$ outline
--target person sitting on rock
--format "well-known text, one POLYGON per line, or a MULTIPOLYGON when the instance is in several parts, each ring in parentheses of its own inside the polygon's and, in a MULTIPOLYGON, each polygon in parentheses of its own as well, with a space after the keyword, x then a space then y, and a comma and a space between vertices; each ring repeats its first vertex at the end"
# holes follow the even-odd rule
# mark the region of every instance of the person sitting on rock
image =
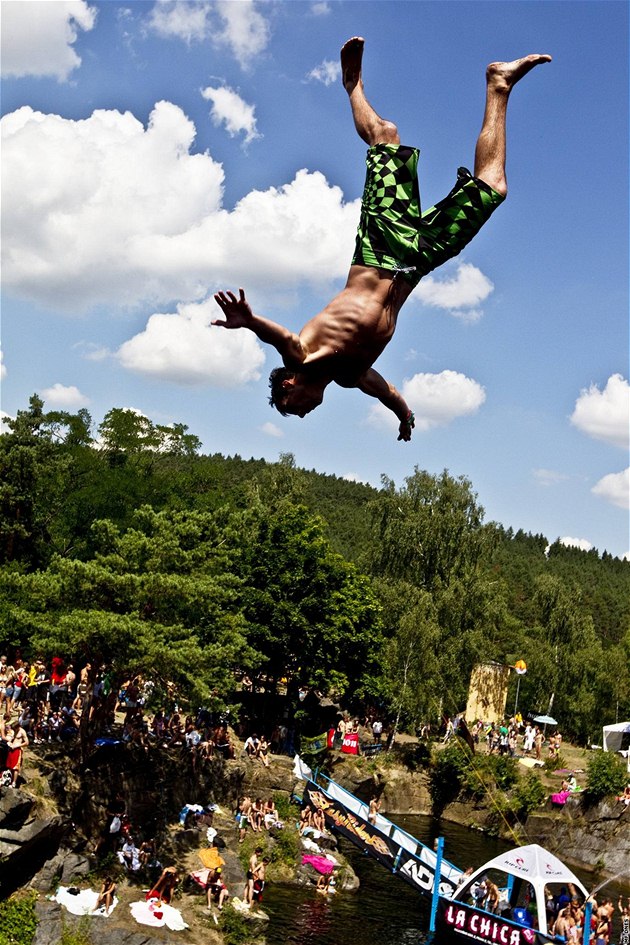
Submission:
POLYGON ((107 912, 111 909, 113 903, 113 899, 116 891, 117 885, 111 877, 107 875, 103 882, 95 905, 92 911, 95 912, 102 908, 107 912))
POLYGON ((269 745, 266 738, 263 734, 259 740, 257 756, 261 761, 265 767, 269 767, 270 763, 268 755, 269 751, 269 745))
POLYGON ((252 758, 257 757, 260 741, 258 738, 257 734, 253 733, 249 735, 244 744, 244 751, 248 757, 252 758))
POLYGON ((279 823, 278 812, 272 797, 270 797, 265 803, 263 809, 263 819, 265 828, 269 829, 279 823))

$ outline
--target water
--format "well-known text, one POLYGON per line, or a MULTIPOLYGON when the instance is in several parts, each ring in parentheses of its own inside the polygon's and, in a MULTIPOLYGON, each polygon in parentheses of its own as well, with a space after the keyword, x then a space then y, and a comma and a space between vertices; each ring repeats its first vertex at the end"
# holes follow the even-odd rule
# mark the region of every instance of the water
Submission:
MULTIPOLYGON (((313 889, 269 885, 265 891, 264 908, 271 918, 266 937, 267 945, 416 945, 426 941, 431 902, 348 842, 342 840, 342 850, 360 879, 361 887, 357 894, 341 893, 328 897, 320 895, 313 889)), ((427 845, 431 845, 440 831, 445 836, 445 857, 463 869, 470 865, 476 867, 512 846, 504 841, 497 840, 455 824, 438 824, 427 816, 394 817, 399 825, 427 845)), ((613 899, 615 905, 620 894, 630 895, 628 883, 620 884, 614 880, 602 887, 602 894, 613 899)), ((593 886, 593 879, 581 870, 574 869, 588 890, 593 886)), ((618 936, 618 926, 615 922, 614 934, 618 936)))

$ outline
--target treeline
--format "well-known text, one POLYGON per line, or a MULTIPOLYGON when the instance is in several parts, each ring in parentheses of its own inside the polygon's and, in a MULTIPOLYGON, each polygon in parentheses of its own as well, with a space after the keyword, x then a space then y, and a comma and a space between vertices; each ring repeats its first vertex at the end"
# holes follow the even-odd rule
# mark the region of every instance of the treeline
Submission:
MULTIPOLYGON (((554 715, 564 732, 583 742, 601 738, 601 724, 630 715, 630 564, 608 555, 548 545, 547 539, 484 522, 484 513, 468 480, 416 470, 401 486, 384 478, 381 490, 297 468, 289 454, 276 463, 200 454, 200 441, 182 424, 164 428, 129 410, 112 409, 95 431, 89 414, 48 411, 35 396, 0 438, 0 647, 27 657, 60 655, 109 666, 114 685, 136 672, 152 678, 159 699, 174 685, 181 699, 219 709, 234 703, 236 679, 244 672, 265 679, 265 687, 314 688, 356 709, 373 704, 407 729, 464 708, 471 669, 477 661, 526 662, 529 670, 520 682, 519 709, 554 715)), ((507 710, 515 704, 515 679, 507 710)))

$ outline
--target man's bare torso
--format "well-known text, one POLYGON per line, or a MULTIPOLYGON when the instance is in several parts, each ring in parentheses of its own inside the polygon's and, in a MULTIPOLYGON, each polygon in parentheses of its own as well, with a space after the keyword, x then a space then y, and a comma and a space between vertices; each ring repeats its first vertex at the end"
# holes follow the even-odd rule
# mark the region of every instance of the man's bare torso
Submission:
POLYGON ((393 273, 380 269, 355 265, 351 267, 346 286, 327 306, 304 326, 298 336, 304 356, 298 366, 292 360, 287 366, 316 375, 325 375, 342 386, 355 386, 357 379, 369 369, 379 356, 393 335, 399 310, 413 288, 399 278, 395 278, 393 273))

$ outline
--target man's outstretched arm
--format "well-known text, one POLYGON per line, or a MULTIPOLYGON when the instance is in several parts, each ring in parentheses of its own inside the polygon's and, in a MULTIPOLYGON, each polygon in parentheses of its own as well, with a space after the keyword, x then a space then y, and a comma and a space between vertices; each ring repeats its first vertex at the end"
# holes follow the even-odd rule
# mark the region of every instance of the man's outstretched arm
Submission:
POLYGON ((244 290, 240 288, 238 300, 232 291, 219 292, 214 295, 215 300, 222 310, 225 317, 221 320, 213 320, 212 324, 230 329, 247 328, 256 334, 261 341, 275 347, 285 362, 285 366, 290 366, 296 362, 301 364, 305 356, 298 336, 279 324, 254 314, 245 296, 244 290))
POLYGON ((397 416, 400 422, 398 440, 410 441, 412 430, 415 425, 415 419, 413 413, 402 396, 394 386, 389 383, 371 367, 359 380, 357 386, 363 392, 377 399, 397 416))

